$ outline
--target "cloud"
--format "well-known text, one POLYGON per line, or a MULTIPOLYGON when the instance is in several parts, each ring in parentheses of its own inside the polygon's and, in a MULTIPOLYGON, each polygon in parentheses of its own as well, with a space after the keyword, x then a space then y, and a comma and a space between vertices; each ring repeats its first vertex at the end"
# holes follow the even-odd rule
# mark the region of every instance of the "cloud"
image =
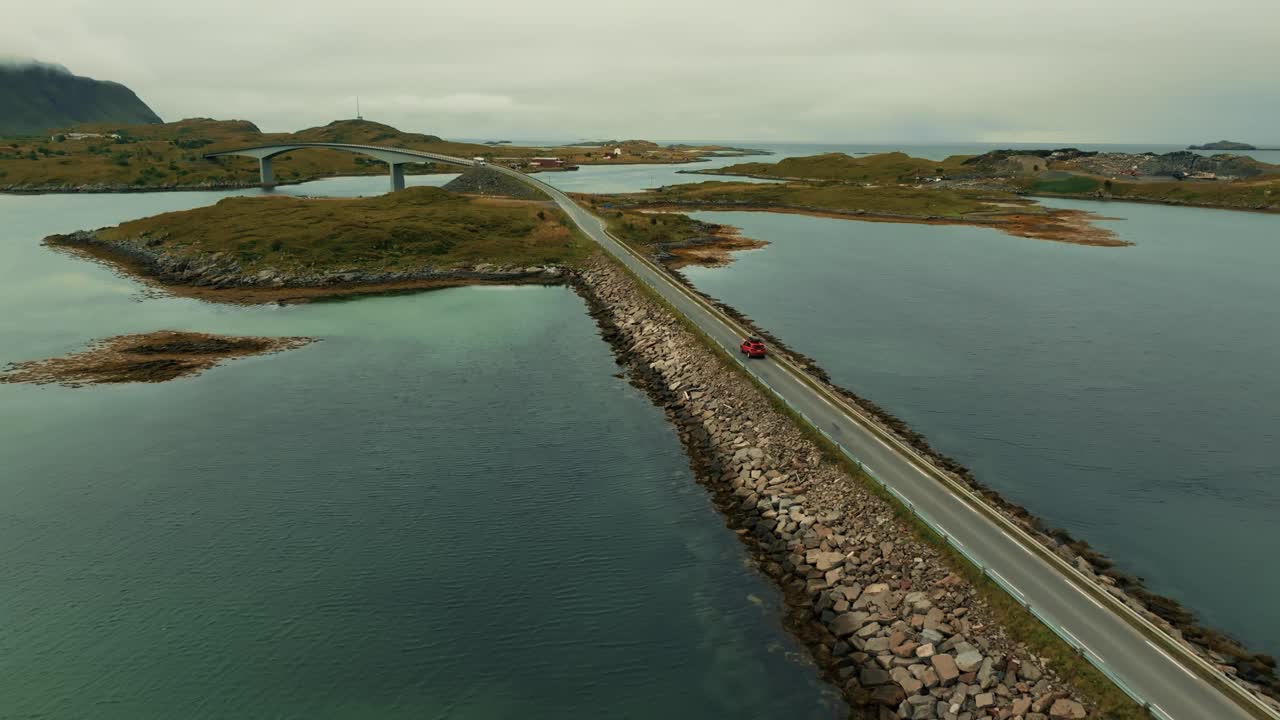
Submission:
POLYGON ((1280 142, 1273 120, 1280 101, 1272 75, 1280 56, 1273 29, 1280 26, 1280 3, 1251 0, 1078 0, 1070 4, 998 0, 698 0, 648 0, 645 4, 610 0, 480 0, 470 3, 309 0, 222 0, 193 12, 187 3, 144 0, 44 0, 12 8, 0 31, 0 46, 10 53, 61 63, 80 74, 124 82, 166 118, 202 116, 249 118, 268 130, 297 129, 352 115, 359 94, 365 116, 418 131, 456 137, 565 138, 623 136, 675 140, 688 138, 889 141, 1035 138, 1048 141, 1187 142, 1229 136, 1255 142, 1280 142))
POLYGON ((505 113, 517 111, 517 104, 511 96, 474 93, 455 93, 447 95, 432 97, 423 97, 408 95, 400 95, 387 99, 373 98, 364 100, 367 106, 374 109, 432 111, 454 114, 489 113, 505 113))

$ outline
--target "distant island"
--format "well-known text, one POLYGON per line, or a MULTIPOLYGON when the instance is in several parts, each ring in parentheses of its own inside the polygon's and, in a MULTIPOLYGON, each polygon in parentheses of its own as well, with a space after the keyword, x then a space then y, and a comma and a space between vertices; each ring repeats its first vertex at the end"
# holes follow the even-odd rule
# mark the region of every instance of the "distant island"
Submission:
POLYGON ((1243 151, 1272 150, 1272 148, 1259 148, 1251 144, 1225 140, 1212 142, 1201 145, 1189 145, 1188 150, 1226 150, 1243 151))
POLYGON ((14 63, 0 63, 0 135, 28 136, 45 134, 55 129, 86 123, 109 123, 125 125, 159 124, 162 120, 130 89, 121 84, 77 76, 61 65, 30 61, 14 63))

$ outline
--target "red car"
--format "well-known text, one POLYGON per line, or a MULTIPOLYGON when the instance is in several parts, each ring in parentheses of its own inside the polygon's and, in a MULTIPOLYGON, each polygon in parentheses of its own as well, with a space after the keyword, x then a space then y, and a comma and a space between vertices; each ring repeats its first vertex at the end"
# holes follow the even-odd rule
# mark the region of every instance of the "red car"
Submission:
POLYGON ((749 358, 763 358, 767 356, 767 351, 763 341, 759 338, 749 337, 744 339, 739 350, 749 358))

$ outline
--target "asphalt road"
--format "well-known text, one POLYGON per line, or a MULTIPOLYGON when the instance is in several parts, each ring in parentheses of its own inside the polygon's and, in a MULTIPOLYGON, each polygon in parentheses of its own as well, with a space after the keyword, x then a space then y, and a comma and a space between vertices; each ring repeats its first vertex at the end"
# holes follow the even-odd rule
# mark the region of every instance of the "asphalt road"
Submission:
MULTIPOLYGON (((746 369, 840 446, 1012 594, 1034 610, 1040 618, 1151 709, 1153 716, 1170 720, 1232 720, 1250 718, 1280 718, 1237 691, 1224 691, 1204 680, 1215 673, 1185 652, 1160 641, 1152 641, 1137 628, 1142 625, 1104 596, 1101 600, 1089 580, 1059 561, 1052 561, 1033 551, 1034 541, 1016 538, 1020 531, 974 502, 970 493, 930 473, 913 451, 882 434, 842 400, 818 386, 784 360, 773 358, 745 362, 746 369)), ((637 256, 605 232, 603 223, 560 191, 528 175, 500 166, 489 166, 545 191, 587 235, 600 245, 729 353, 737 354, 744 330, 666 275, 660 268, 637 256)), ((474 165, 471 160, 418 151, 397 152, 461 166, 474 165)), ((396 149, 367 146, 326 144, 351 151, 396 149)))
MULTIPOLYGON (((1045 623, 1057 628, 1152 709, 1154 715, 1175 720, 1230 720, 1265 716, 1248 710, 1152 642, 1114 610, 1084 590, 1063 572, 1016 540, 1010 532, 925 471, 899 447, 893 447, 838 401, 822 392, 775 358, 747 361, 747 369, 843 448, 940 530, 1016 597, 1035 609, 1045 623)), ((554 188, 522 173, 496 167, 546 191, 583 231, 632 271, 726 350, 736 355, 744 333, 729 320, 697 300, 657 268, 634 255, 604 231, 603 222, 554 188)))

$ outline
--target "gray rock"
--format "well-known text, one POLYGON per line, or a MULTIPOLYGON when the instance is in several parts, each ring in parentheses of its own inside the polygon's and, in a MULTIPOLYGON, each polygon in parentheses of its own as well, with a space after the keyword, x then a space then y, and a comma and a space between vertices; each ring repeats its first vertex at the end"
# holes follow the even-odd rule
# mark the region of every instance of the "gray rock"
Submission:
POLYGON ((960 673, 957 665, 954 659, 950 655, 941 654, 932 656, 930 660, 934 669, 938 676, 940 683, 945 686, 949 685, 957 679, 960 673))
POLYGON ((1054 702, 1050 710, 1049 714, 1051 718, 1059 718, 1069 720, 1080 720, 1087 717, 1087 713, 1081 704, 1073 700, 1062 698, 1054 702))
POLYGON ((890 683, 891 679, 890 674, 882 669, 874 667, 868 667, 861 670, 859 676, 859 682, 864 687, 868 687, 890 683))
POLYGON ((851 612, 840 615, 831 623, 830 628, 833 633, 838 637, 845 637, 853 634, 862 627, 869 615, 862 612, 851 612))
POLYGON ((955 660, 957 667, 963 672, 974 672, 980 667, 984 659, 980 652, 972 649, 959 653, 955 660))

